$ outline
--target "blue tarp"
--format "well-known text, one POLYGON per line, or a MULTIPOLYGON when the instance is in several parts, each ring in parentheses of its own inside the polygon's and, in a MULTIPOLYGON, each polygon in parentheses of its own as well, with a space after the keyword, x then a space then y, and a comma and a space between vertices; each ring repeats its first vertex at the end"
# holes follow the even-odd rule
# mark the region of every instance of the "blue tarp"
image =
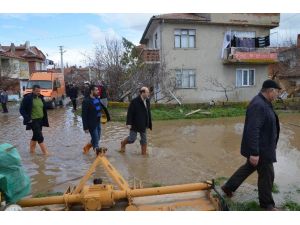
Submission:
POLYGON ((31 190, 31 185, 29 177, 24 170, 21 163, 21 158, 16 148, 9 144, 5 143, 0 145, 0 190, 4 195, 7 203, 14 203, 18 201, 29 194, 31 190))

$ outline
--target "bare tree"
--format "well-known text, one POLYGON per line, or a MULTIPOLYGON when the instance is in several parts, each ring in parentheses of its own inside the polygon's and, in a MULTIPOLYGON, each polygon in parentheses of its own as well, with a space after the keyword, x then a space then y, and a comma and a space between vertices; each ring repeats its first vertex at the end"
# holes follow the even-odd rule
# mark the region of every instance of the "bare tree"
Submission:
POLYGON ((111 100, 123 101, 126 97, 130 100, 138 93, 138 89, 144 86, 148 86, 154 96, 158 96, 158 92, 162 97, 160 99, 154 98, 157 101, 170 97, 169 90, 174 92, 175 86, 175 81, 172 79, 168 79, 170 74, 166 69, 166 65, 163 59, 158 63, 148 63, 143 61, 140 52, 134 44, 124 38, 121 40, 106 38, 105 45, 96 45, 93 57, 87 57, 89 65, 94 69, 97 74, 97 79, 104 79, 107 83, 111 100))
POLYGON ((223 92, 225 96, 227 102, 229 101, 228 94, 228 92, 231 92, 235 90, 236 88, 234 84, 225 84, 221 81, 218 79, 214 77, 208 77, 205 79, 207 83, 211 86, 212 86, 211 88, 207 87, 206 87, 203 89, 208 90, 218 92, 223 92))
POLYGON ((16 71, 16 65, 11 63, 11 61, 9 58, 4 64, 2 60, 0 63, 0 84, 1 88, 7 88, 11 86, 11 85, 15 83, 14 79, 10 78, 12 73, 16 71))
POLYGON ((122 94, 119 99, 122 100, 126 97, 130 99, 135 96, 138 92, 137 90, 142 86, 146 86, 150 88, 151 95, 154 99, 155 103, 156 102, 163 100, 169 101, 173 99, 173 98, 170 92, 175 93, 176 85, 175 79, 171 78, 170 73, 167 69, 164 57, 159 62, 152 63, 148 63, 144 61, 139 56, 133 59, 133 62, 127 64, 126 71, 130 73, 127 74, 127 79, 125 83, 121 87, 122 94))
POLYGON ((122 42, 117 39, 113 39, 105 38, 105 45, 98 44, 95 46, 94 55, 88 57, 89 64, 96 73, 97 79, 105 80, 108 85, 108 89, 110 96, 111 100, 117 100, 119 95, 118 91, 118 87, 123 84, 125 79, 124 74, 124 69, 122 63, 121 65, 121 60, 123 52, 122 42))

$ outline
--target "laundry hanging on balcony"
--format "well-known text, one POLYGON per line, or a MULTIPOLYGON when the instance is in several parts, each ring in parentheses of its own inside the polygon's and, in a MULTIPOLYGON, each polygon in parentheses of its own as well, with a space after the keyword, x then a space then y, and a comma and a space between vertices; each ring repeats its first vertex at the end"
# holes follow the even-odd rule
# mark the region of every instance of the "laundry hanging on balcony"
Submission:
POLYGON ((237 37, 234 35, 231 41, 231 47, 249 48, 254 48, 255 46, 255 38, 239 37, 237 37))
POLYGON ((255 38, 255 47, 258 48, 266 47, 270 46, 270 37, 268 36, 264 36, 266 37, 259 37, 255 38))
POLYGON ((221 58, 225 57, 224 56, 224 52, 226 48, 230 48, 231 40, 231 29, 230 31, 226 31, 224 36, 222 49, 221 58))

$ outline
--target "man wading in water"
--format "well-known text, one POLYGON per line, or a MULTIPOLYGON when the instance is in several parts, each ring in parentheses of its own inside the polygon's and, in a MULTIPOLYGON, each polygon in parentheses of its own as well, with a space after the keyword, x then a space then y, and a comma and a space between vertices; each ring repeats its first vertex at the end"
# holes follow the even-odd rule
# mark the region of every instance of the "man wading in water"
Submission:
POLYGON ((273 109, 271 102, 275 100, 278 96, 280 87, 274 80, 266 80, 262 86, 261 92, 252 99, 247 109, 241 147, 241 154, 247 158, 246 163, 239 168, 225 184, 221 188, 228 197, 232 197, 233 194, 245 179, 255 171, 258 173, 258 189, 259 201, 261 208, 272 211, 276 211, 275 204, 272 195, 272 190, 274 179, 274 172, 273 163, 276 162, 276 149, 280 131, 279 119, 273 109))

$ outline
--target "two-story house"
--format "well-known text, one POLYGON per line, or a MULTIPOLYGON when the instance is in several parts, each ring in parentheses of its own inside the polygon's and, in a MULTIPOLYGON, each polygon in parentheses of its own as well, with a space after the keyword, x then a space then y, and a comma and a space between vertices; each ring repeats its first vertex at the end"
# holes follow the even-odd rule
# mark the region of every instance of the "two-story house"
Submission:
POLYGON ((215 13, 181 13, 179 14, 166 14, 154 16, 150 19, 141 39, 140 43, 146 46, 142 54, 144 59, 149 62, 156 63, 164 63, 171 75, 170 79, 175 77, 176 95, 181 97, 183 103, 189 103, 206 102, 212 100, 226 100, 225 91, 230 101, 240 101, 249 100, 258 93, 264 80, 268 78, 268 64, 277 63, 277 54, 276 50, 269 47, 270 43, 270 29, 279 26, 280 14, 275 13, 267 14, 245 13, 231 14, 215 13))
POLYGON ((24 87, 26 87, 28 79, 29 79, 31 74, 35 71, 40 70, 46 70, 46 66, 45 62, 46 58, 42 51, 38 49, 38 48, 34 46, 30 46, 30 44, 27 40, 24 45, 16 46, 12 42, 10 46, 0 46, 1 70, 1 76, 11 78, 18 79, 20 84, 20 92, 22 96, 24 87))

